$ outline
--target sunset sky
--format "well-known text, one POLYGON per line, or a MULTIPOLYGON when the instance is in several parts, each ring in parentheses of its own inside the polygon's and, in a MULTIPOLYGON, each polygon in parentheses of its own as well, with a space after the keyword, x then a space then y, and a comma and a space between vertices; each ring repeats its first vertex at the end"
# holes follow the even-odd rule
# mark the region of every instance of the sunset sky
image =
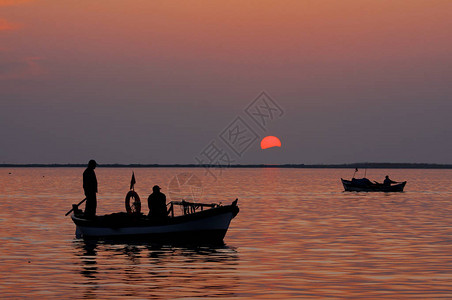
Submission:
POLYGON ((452 163, 452 0, 392 0, 202 1, 99 0, 81 1, 0 0, 0 163, 84 163, 93 158, 100 163, 196 163, 213 143, 221 155, 227 154, 234 163, 306 163, 402 162, 452 163), (261 93, 280 109, 262 127, 246 112, 247 107, 259 104, 261 93), (237 119, 254 134, 243 140, 241 151, 234 151, 224 140, 237 119), (269 135, 279 137, 282 148, 260 149, 260 139, 269 135))

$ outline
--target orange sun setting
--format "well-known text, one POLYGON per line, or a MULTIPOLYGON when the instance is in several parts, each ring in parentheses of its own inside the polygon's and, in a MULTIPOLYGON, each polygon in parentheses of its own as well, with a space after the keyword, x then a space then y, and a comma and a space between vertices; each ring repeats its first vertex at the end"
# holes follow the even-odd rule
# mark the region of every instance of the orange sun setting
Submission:
POLYGON ((261 148, 264 149, 270 148, 273 147, 281 147, 281 142, 277 137, 273 136, 268 136, 264 138, 263 138, 261 142, 261 148))

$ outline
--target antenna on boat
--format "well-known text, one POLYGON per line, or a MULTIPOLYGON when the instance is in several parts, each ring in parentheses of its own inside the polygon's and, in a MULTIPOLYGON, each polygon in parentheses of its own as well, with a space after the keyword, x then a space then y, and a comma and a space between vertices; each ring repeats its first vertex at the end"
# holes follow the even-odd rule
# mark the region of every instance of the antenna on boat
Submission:
POLYGON ((355 168, 355 170, 352 178, 354 178, 356 173, 358 172, 358 168, 355 168))

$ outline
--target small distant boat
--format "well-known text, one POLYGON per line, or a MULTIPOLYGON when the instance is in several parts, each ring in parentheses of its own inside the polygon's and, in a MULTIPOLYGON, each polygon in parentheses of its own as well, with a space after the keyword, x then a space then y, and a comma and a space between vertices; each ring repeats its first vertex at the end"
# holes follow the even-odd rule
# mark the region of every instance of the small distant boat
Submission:
POLYGON ((344 187, 345 191, 370 192, 402 192, 406 184, 406 181, 394 184, 388 185, 380 184, 382 183, 372 182, 366 178, 347 180, 341 178, 342 183, 344 187))
POLYGON ((192 242, 196 242, 200 241, 213 243, 222 242, 232 219, 238 214, 237 198, 231 205, 195 203, 183 201, 173 201, 169 203, 171 215, 165 218, 155 219, 149 217, 141 213, 137 214, 123 212, 100 216, 91 219, 85 218, 81 210, 75 210, 71 217, 76 226, 76 233, 79 237, 86 238, 134 238, 145 239, 150 242, 157 241, 192 242), (180 205, 183 209, 183 215, 178 216, 174 216, 174 205, 180 205))

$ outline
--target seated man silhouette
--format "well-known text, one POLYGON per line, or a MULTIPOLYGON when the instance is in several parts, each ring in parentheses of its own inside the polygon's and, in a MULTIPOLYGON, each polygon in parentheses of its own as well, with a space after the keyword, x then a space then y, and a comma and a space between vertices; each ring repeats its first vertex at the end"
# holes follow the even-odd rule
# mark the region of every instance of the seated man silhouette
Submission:
POLYGON ((388 186, 389 186, 394 183, 398 183, 396 181, 392 181, 391 178, 390 180, 388 175, 386 175, 384 180, 383 185, 388 186))
POLYGON ((160 188, 157 184, 153 188, 153 193, 149 195, 148 200, 149 213, 148 215, 153 218, 163 218, 167 217, 168 213, 166 207, 166 195, 160 192, 160 188))

